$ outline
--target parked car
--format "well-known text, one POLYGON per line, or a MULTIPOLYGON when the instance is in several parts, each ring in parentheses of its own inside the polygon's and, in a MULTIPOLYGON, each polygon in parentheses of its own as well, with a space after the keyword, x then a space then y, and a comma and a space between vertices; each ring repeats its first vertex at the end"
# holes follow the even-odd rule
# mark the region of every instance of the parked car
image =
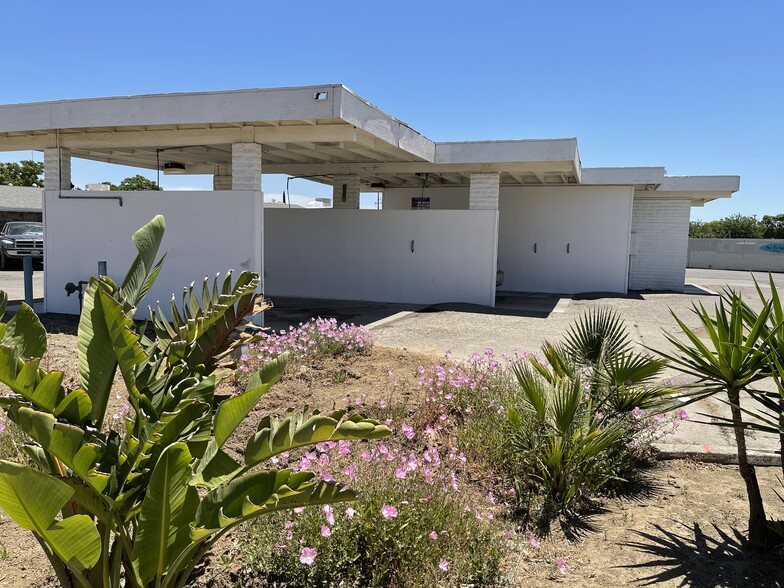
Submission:
POLYGON ((31 256, 33 260, 39 262, 43 262, 43 224, 39 222, 13 221, 5 224, 0 234, 0 269, 6 269, 10 261, 20 259, 26 256, 31 256))

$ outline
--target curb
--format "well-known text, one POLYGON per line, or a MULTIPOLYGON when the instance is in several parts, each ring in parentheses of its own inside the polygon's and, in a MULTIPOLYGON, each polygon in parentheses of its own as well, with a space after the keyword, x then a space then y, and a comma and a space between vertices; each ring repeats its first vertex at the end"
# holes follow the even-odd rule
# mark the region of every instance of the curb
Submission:
MULTIPOLYGON (((686 446, 682 449, 676 449, 676 446, 670 445, 660 446, 654 445, 659 451, 656 455, 656 459, 663 460, 688 459, 706 463, 715 463, 723 465, 738 465, 737 453, 722 451, 716 452, 712 451, 708 452, 701 448, 698 449, 694 446, 686 446)), ((748 451, 748 460, 751 465, 763 467, 781 467, 782 461, 781 456, 778 452, 764 451, 748 451)))
POLYGON ((371 330, 388 324, 402 319, 417 312, 417 310, 412 310, 408 311, 402 311, 387 317, 378 320, 368 324, 364 325, 365 329, 371 330))

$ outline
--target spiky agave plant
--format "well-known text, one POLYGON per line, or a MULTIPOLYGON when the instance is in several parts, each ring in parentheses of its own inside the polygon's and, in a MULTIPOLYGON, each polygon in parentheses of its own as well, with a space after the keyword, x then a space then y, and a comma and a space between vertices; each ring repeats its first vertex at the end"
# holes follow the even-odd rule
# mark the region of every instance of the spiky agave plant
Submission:
MULTIPOLYGON (((328 440, 382 438, 391 432, 380 423, 338 411, 327 415, 305 410, 289 411, 283 418, 265 417, 247 443, 240 462, 223 450, 228 439, 285 369, 285 356, 269 362, 249 378, 245 391, 230 397, 217 393, 218 384, 230 371, 234 353, 242 343, 246 316, 269 307, 256 292, 259 276, 248 272, 203 286, 199 297, 193 287, 186 289, 180 308, 172 301, 170 322, 158 311, 153 318, 157 338, 148 339, 132 319, 139 301, 149 292, 164 260, 155 261, 166 224, 159 215, 133 235, 139 253, 120 286, 107 277, 92 278, 86 290, 77 339, 80 386, 72 390, 63 385, 63 373, 41 369, 40 361, 46 349, 46 332, 32 309, 24 305, 8 323, 0 325, 0 379, 13 393, 0 399, 0 405, 31 440, 24 448, 37 467, 0 460, 0 506, 22 527, 34 533, 63 587, 181 587, 187 585, 192 571, 218 538, 245 520, 279 510, 355 499, 357 494, 337 483, 317 481, 313 472, 266 468, 267 461, 282 452, 328 440), (131 409, 121 432, 106 429, 104 420, 115 374, 119 368, 131 409)), ((5 297, 0 300, 0 315, 5 311, 5 297)))

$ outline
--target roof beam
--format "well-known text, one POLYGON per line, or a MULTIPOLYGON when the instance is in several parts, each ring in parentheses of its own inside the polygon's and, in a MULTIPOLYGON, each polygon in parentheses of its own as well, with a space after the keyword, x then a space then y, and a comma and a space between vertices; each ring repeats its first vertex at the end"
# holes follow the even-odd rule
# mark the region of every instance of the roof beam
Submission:
MULTIPOLYGON (((64 148, 75 149, 125 147, 181 147, 197 145, 224 144, 243 142, 243 134, 251 133, 251 141, 270 145, 305 142, 353 142, 357 140, 355 127, 344 124, 337 125, 256 127, 139 131, 64 133, 59 134, 59 145, 64 148)), ((0 151, 6 151, 36 149, 40 150, 51 146, 55 132, 47 135, 0 136, 0 151)))

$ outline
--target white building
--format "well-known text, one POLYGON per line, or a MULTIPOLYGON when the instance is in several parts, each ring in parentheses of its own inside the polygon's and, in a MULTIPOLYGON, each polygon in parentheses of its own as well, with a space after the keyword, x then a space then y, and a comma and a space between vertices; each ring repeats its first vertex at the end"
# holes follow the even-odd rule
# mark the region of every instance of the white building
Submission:
POLYGON ((623 293, 630 289, 683 289, 686 263, 690 207, 731 195, 740 188, 738 176, 667 177, 664 168, 582 168, 576 139, 435 143, 340 85, 322 86, 104 98, 0 106, 0 151, 37 149, 44 152, 46 185, 44 198, 46 311, 78 312, 77 301, 64 295, 64 283, 84 279, 96 271, 97 261, 107 261, 110 276, 119 280, 135 253, 128 237, 155 214, 165 214, 168 226, 163 248, 170 256, 149 301, 166 300, 184 284, 232 267, 263 273, 265 294, 412 303, 463 302, 494 305, 497 266, 506 274, 502 290, 568 293, 595 291, 623 293), (90 193, 69 190, 72 157, 186 174, 214 174, 213 191, 122 192, 90 193), (333 185, 333 209, 263 208, 262 183, 263 173, 285 174, 333 185), (359 210, 359 193, 383 191, 383 210, 359 210))

